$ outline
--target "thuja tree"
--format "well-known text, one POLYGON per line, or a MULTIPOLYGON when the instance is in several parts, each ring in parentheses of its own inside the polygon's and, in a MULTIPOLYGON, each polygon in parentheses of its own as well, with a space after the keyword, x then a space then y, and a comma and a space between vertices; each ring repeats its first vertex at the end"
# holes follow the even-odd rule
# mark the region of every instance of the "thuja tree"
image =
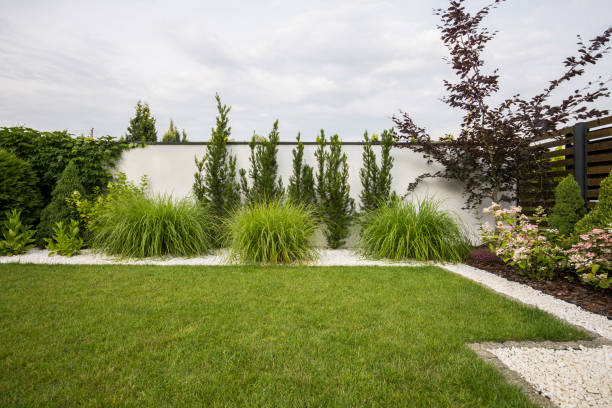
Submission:
POLYGON ((222 104, 218 93, 216 97, 218 114, 216 118, 216 127, 211 130, 211 138, 206 146, 205 154, 201 160, 195 159, 197 170, 193 187, 194 196, 203 204, 210 205, 217 216, 224 216, 240 203, 240 188, 236 178, 236 157, 228 153, 227 144, 231 131, 228 114, 231 108, 222 104))
POLYGON ((51 237, 58 221, 68 225, 72 216, 72 211, 68 202, 76 190, 80 195, 85 195, 85 190, 80 181, 80 174, 75 160, 71 160, 62 173, 55 187, 52 192, 52 198, 50 203, 43 209, 37 231, 37 240, 39 244, 43 243, 45 238, 51 237))
POLYGON ((315 206, 316 202, 316 195, 314 185, 314 177, 313 168, 303 162, 304 145, 301 141, 301 136, 298 132, 297 140, 298 144, 292 151, 293 159, 293 173, 289 180, 289 184, 287 192, 289 200, 297 203, 301 203, 307 206, 315 206))
POLYGON ((247 180, 247 173, 244 169, 240 169, 241 187, 245 197, 248 202, 255 202, 265 200, 274 200, 282 197, 284 192, 281 179, 278 175, 278 166, 277 157, 279 137, 278 126, 278 120, 276 120, 267 138, 259 138, 254 135, 249 145, 251 150, 250 161, 250 167, 248 175, 251 180, 251 184, 250 188, 247 180))
POLYGON ((581 194, 580 188, 573 175, 567 175, 558 185, 555 189, 555 203, 548 220, 550 226, 557 229, 562 235, 569 235, 573 233, 575 224, 586 214, 585 202, 581 194))
POLYGON ((399 132, 398 141, 412 150, 423 154, 429 163, 437 162, 443 166, 441 170, 420 175, 410 186, 411 191, 425 177, 440 177, 465 183, 466 208, 477 208, 487 198, 497 202, 516 199, 516 186, 522 174, 528 170, 526 166, 541 162, 538 149, 528 149, 533 137, 551 132, 560 125, 573 121, 600 117, 609 114, 607 110, 587 109, 586 105, 602 97, 609 96, 609 90, 601 79, 590 83, 587 87, 577 89, 558 103, 549 102, 551 94, 572 80, 583 75, 586 66, 596 64, 609 50, 608 44, 612 31, 612 26, 587 43, 578 36, 578 50, 576 55, 568 57, 563 61, 564 69, 560 76, 551 80, 543 91, 529 99, 524 99, 518 94, 504 100, 495 106, 489 103, 499 90, 499 76, 497 68, 487 73, 484 69, 485 64, 482 57, 486 44, 494 38, 495 33, 482 26, 483 19, 504 0, 497 0, 473 14, 467 12, 463 4, 465 0, 451 1, 448 8, 435 10, 441 18, 441 37, 450 54, 449 62, 457 77, 455 81, 443 81, 448 94, 441 99, 448 105, 465 112, 458 137, 439 141, 431 137, 424 128, 417 126, 409 114, 402 112, 393 119, 399 132))
POLYGON ((135 110, 135 116, 130 121, 125 138, 127 141, 134 142, 157 142, 157 133, 155 127, 155 120, 151 115, 149 106, 146 102, 138 101, 135 110))
POLYGON ((394 142, 394 134, 393 130, 384 130, 380 137, 381 153, 381 159, 380 166, 377 164, 376 157, 371 143, 378 141, 378 136, 374 134, 369 138, 367 131, 364 134, 364 144, 362 156, 363 162, 363 166, 360 170, 360 177, 362 186, 362 190, 360 194, 361 206, 361 210, 366 212, 374 210, 391 198, 391 182, 392 180, 391 171, 393 164, 393 158, 389 155, 394 142))
POLYGON ((353 218, 354 208, 354 201, 350 196, 350 188, 348 182, 348 167, 346 154, 342 153, 341 142, 338 135, 332 135, 328 146, 324 132, 323 129, 317 139, 318 146, 315 154, 318 166, 318 172, 316 177, 317 183, 316 189, 318 202, 317 209, 325 227, 324 232, 328 246, 332 248, 337 248, 344 244, 349 232, 349 228, 353 218))
POLYGON ((183 139, 181 139, 181 133, 175 125, 172 119, 171 118, 169 128, 164 134, 162 138, 163 143, 164 142, 185 142, 187 138, 184 129, 182 132, 183 139))

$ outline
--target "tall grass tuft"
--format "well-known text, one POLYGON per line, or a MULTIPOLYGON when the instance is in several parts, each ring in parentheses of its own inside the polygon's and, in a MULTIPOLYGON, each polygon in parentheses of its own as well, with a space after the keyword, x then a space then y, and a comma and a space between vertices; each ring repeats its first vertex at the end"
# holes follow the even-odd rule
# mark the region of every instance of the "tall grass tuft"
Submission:
POLYGON ((148 197, 144 195, 129 195, 119 199, 108 209, 103 212, 98 220, 99 227, 94 231, 93 246, 109 254, 135 258, 169 256, 195 256, 207 253, 214 247, 215 232, 217 223, 216 219, 208 207, 203 206, 188 199, 176 200, 169 196, 148 197))
POLYGON ((232 258, 247 262, 276 264, 297 263, 314 260, 318 254, 310 242, 318 224, 312 211, 303 206, 290 201, 284 202, 276 200, 269 202, 259 202, 251 204, 237 210, 232 218, 228 220, 229 242, 232 258))
POLYGON ((385 258, 396 260, 416 259, 422 261, 460 261, 466 255, 470 248, 465 228, 459 219, 448 212, 441 210, 439 201, 427 197, 421 200, 411 201, 405 201, 395 200, 367 214, 363 221, 363 230, 361 236, 361 245, 363 253, 367 256, 375 258, 385 258))

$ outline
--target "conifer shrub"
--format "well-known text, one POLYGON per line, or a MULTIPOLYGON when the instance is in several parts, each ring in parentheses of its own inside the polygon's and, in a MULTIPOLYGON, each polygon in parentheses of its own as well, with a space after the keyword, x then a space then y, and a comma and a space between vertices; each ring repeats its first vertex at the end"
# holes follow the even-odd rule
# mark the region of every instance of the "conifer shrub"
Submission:
POLYGON ((391 199, 391 182, 392 180, 391 171, 393 164, 393 159, 390 155, 390 151, 394 141, 394 135, 393 130, 384 130, 380 137, 381 153, 381 162, 379 167, 376 161, 376 156, 371 145, 373 141, 378 141, 378 136, 374 134, 370 139, 366 130, 364 137, 364 144, 362 157, 363 161, 363 166, 360 170, 360 178, 362 186, 362 190, 360 194, 361 206, 361 210, 365 212, 372 211, 391 199))
POLYGON ((279 199, 283 196, 284 192, 281 179, 278 175, 278 165, 277 158, 278 148, 277 146, 280 139, 277 120, 267 138, 253 136, 249 145, 251 150, 250 161, 250 167, 248 174, 251 181, 250 187, 247 178, 247 173, 244 169, 240 169, 241 189, 247 202, 252 203, 265 200, 272 201, 279 199))
POLYGON ((236 211, 232 218, 228 220, 229 242, 232 258, 245 262, 279 264, 307 262, 316 258, 317 253, 311 242, 312 238, 317 226, 316 218, 312 210, 305 206, 289 200, 283 201, 275 200, 273 201, 261 201, 249 204, 236 211))
POLYGON ((421 261, 461 261, 470 249, 470 245, 465 228, 459 219, 448 212, 441 209, 439 201, 429 198, 412 201, 393 200, 385 204, 366 215, 361 236, 361 249, 366 256, 378 259, 382 258, 396 260, 402 260, 413 259, 421 261))
POLYGON ((75 161, 71 160, 64 170, 52 192, 51 201, 43 210, 41 214, 41 218, 37 230, 37 240, 39 244, 43 244, 45 238, 50 238, 57 223, 62 222, 67 225, 72 217, 73 211, 70 206, 69 202, 75 191, 83 195, 85 191, 80 181, 80 174, 75 161))
POLYGON ((20 159, 14 154, 0 148, 0 213, 3 214, 7 211, 16 209, 21 210, 22 218, 27 222, 32 222, 37 219, 42 201, 42 197, 38 187, 38 178, 29 163, 20 159))
POLYGON ((120 197, 112 203, 109 209, 98 215, 97 227, 93 232, 92 247, 108 254, 135 258, 173 256, 195 256, 205 254, 215 247, 215 238, 217 234, 217 220, 211 208, 190 199, 176 200, 169 196, 148 197, 141 194, 134 194, 120 197))
POLYGON ((584 200, 581 194, 580 188, 573 175, 568 175, 559 183, 555 189, 555 203, 548 220, 550 227, 557 229, 559 233, 567 236, 573 233, 575 225, 586 213, 586 209, 584 200))
POLYGON ((348 181, 348 167, 346 154, 342 153, 341 142, 337 134, 332 136, 328 147, 324 131, 322 130, 317 139, 318 146, 315 154, 317 161, 318 172, 316 177, 317 207, 317 213, 324 225, 324 233, 328 246, 332 248, 338 248, 344 244, 349 232, 349 228, 354 218, 354 201, 350 196, 350 187, 348 181))
POLYGON ((297 140, 298 144, 292 151, 293 159, 293 173, 289 180, 288 192, 288 199, 301 204, 312 207, 316 206, 316 194, 314 184, 314 179, 313 168, 303 162, 304 144, 300 141, 301 136, 298 132, 297 140))
POLYGON ((590 212, 575 224, 575 232, 579 234, 584 234, 596 229, 607 229, 612 223, 612 172, 601 182, 598 201, 592 211, 590 212))
POLYGON ((212 210, 217 217, 224 217, 240 204, 240 186, 236 178, 236 157, 228 153, 227 144, 231 131, 229 124, 229 116, 230 107, 222 104, 218 93, 216 97, 218 114, 216 118, 216 127, 212 129, 211 138, 206 146, 205 154, 201 160, 195 159, 197 171, 194 175, 193 193, 199 202, 212 210))

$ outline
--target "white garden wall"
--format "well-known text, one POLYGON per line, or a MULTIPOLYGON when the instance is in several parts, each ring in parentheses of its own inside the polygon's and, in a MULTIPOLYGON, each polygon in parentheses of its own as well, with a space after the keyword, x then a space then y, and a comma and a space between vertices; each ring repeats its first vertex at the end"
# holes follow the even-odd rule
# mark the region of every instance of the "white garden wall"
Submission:
MULTIPOLYGON (((137 148, 124 152, 116 170, 126 173, 128 179, 137 182, 142 175, 148 175, 151 193, 173 194, 176 198, 190 195, 196 169, 193 157, 202 158, 205 146, 201 144, 160 145, 137 148)), ((479 222, 474 212, 462 210, 463 203, 462 188, 458 183, 453 183, 438 179, 430 179, 424 181, 412 195, 419 197, 429 194, 441 200, 444 208, 452 211, 461 217, 475 237, 479 226, 479 222)), ((422 173, 435 171, 435 167, 427 164, 421 156, 407 149, 393 148, 392 153, 394 160, 392 188, 401 195, 405 194, 408 184, 422 173)), ((362 145, 344 145, 343 150, 347 155, 350 172, 349 176, 350 190, 358 206, 361 187, 359 173, 362 163, 362 145)), ((279 165, 279 173, 286 188, 292 170, 292 150, 296 145, 279 145, 278 159, 279 165)), ((228 147, 236 155, 238 168, 249 168, 250 147, 245 144, 233 144, 228 147)), ((316 145, 305 145, 304 159, 307 163, 316 168, 314 153, 316 145)), ((356 234, 352 234, 346 245, 351 246, 355 245, 356 234)), ((374 146, 375 152, 380 154, 380 146, 374 146)))

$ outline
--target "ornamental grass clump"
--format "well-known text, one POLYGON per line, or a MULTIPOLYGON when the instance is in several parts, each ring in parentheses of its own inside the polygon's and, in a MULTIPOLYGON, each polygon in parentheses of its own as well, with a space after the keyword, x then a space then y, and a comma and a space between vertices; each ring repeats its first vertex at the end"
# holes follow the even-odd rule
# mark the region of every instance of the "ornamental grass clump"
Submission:
POLYGON ((236 211, 233 217, 228 221, 229 243, 231 250, 231 258, 246 262, 275 264, 298 263, 314 260, 318 254, 310 242, 317 227, 317 221, 312 211, 305 206, 289 201, 283 202, 276 200, 269 202, 259 202, 248 205, 236 211))
POLYGON ((169 196, 148 197, 144 195, 130 195, 117 199, 109 209, 98 215, 97 223, 98 227, 93 232, 93 247, 109 254, 134 258, 172 256, 195 256, 208 253, 213 247, 217 222, 209 207, 201 205, 189 199, 176 200, 169 196))
POLYGON ((367 256, 375 258, 385 258, 395 260, 415 259, 422 261, 460 261, 470 249, 470 245, 466 230, 461 221, 450 213, 441 209, 439 201, 429 198, 425 198, 421 200, 411 201, 394 200, 367 214, 363 220, 363 230, 361 236, 361 245, 363 253, 367 256))

